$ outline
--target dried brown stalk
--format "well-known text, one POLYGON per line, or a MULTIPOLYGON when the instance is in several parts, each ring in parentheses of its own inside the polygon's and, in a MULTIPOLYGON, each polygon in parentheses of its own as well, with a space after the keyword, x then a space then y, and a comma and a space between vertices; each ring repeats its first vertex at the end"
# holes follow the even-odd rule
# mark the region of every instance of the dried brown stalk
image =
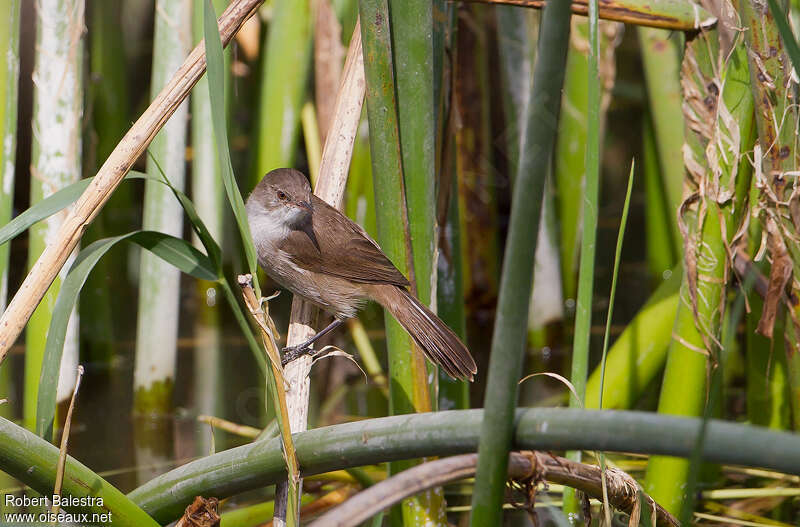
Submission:
POLYGON ((290 476, 299 480, 299 466, 289 429, 286 428, 285 424, 290 422, 285 389, 286 383, 281 365, 280 357, 275 340, 274 324, 269 316, 268 312, 263 310, 261 300, 257 299, 252 286, 252 278, 250 274, 238 275, 238 282, 245 302, 253 318, 261 330, 262 340, 270 362, 274 379, 277 384, 276 389, 281 420, 284 425, 280 429, 285 456, 287 463, 287 471, 290 476))
POLYGON ((198 415, 196 420, 207 424, 214 428, 220 429, 239 436, 251 439, 256 439, 263 432, 260 429, 232 422, 215 416, 205 415, 198 415))
MULTIPOLYGON (((74 410, 77 395, 82 379, 84 372, 83 366, 79 365, 77 369, 77 376, 65 420, 60 446, 59 457, 57 467, 56 477, 53 494, 57 496, 61 494, 63 480, 64 476, 68 444, 72 419, 72 415, 74 410)), ((59 508, 56 504, 51 507, 51 513, 57 513, 59 508)))
POLYGON ((204 498, 198 495, 192 504, 187 507, 184 514, 176 524, 176 527, 218 527, 220 524, 220 517, 217 511, 219 502, 216 498, 204 498))
MULTIPOLYGON (((133 125, 107 159, 65 220, 54 241, 47 246, 32 268, 0 319, 0 364, 26 324, 32 313, 78 243, 85 230, 142 153, 185 98, 207 68, 204 43, 200 42, 147 109, 133 125)), ((218 21, 223 46, 227 45, 242 25, 262 4, 264 0, 236 0, 229 5, 218 21)))
MULTIPOLYGON (((418 465, 381 482, 363 491, 336 508, 326 513, 310 524, 309 527, 348 527, 358 525, 376 514, 408 497, 426 490, 475 475, 477 455, 473 453, 445 458, 418 465)), ((547 481, 572 487, 592 497, 602 499, 601 469, 597 466, 580 463, 546 453, 526 451, 522 452, 511 452, 509 460, 509 480, 530 487, 532 497, 537 483, 547 481)), ((628 473, 609 467, 605 472, 610 505, 631 515, 640 513, 640 505, 643 501, 655 514, 657 525, 678 526, 678 521, 651 498, 642 492, 634 479, 628 473)))
MULTIPOLYGON (((599 3, 599 18, 609 20, 651 27, 688 31, 711 28, 718 20, 701 8, 680 9, 684 6, 694 6, 688 2, 681 4, 676 2, 629 0, 605 0, 599 3)), ((493 4, 502 4, 541 9, 546 4, 546 0, 465 0, 469 2, 493 4)), ((576 14, 587 15, 589 0, 572 0, 572 12, 576 14)))
MULTIPOLYGON (((315 194, 336 208, 341 208, 343 196, 366 88, 361 41, 360 23, 357 23, 352 36, 335 104, 331 126, 324 145, 320 167, 320 174, 315 190, 315 194)), ((313 359, 308 355, 304 355, 286 365, 284 372, 287 383, 286 393, 291 433, 305 431, 307 426, 309 391, 309 375, 313 359)), ((300 344, 316 333, 312 326, 316 318, 316 308, 294 296, 287 339, 288 347, 300 344)), ((285 484, 281 484, 276 491, 276 521, 285 514, 287 488, 285 484)))
POLYGON ((342 71, 342 61, 345 54, 345 50, 341 40, 341 26, 338 21, 330 0, 315 0, 312 4, 314 9, 315 29, 314 47, 315 87, 315 94, 319 134, 323 145, 326 141, 328 130, 333 119, 336 99, 342 71))

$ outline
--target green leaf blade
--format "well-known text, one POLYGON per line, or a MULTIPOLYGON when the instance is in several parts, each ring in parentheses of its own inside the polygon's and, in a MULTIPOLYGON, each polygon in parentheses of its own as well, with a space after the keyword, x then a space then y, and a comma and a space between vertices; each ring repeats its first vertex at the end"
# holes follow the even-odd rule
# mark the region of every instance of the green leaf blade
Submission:
POLYGON ((48 335, 40 377, 39 389, 37 398, 36 433, 43 438, 51 436, 56 403, 56 391, 68 321, 83 286, 90 273, 99 260, 115 245, 125 239, 135 243, 186 273, 197 278, 213 281, 218 279, 210 259, 186 241, 166 234, 153 231, 136 231, 115 237, 98 240, 85 248, 79 253, 62 284, 48 331, 48 335))

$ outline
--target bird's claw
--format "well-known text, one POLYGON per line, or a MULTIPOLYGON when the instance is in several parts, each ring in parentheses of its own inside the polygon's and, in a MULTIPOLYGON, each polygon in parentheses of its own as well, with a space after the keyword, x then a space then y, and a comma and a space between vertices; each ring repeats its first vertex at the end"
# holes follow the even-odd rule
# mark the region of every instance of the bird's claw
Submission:
POLYGON ((305 344, 300 344, 300 345, 284 347, 282 350, 282 357, 281 362, 283 367, 289 363, 305 355, 309 355, 312 357, 316 354, 316 350, 309 345, 305 344))

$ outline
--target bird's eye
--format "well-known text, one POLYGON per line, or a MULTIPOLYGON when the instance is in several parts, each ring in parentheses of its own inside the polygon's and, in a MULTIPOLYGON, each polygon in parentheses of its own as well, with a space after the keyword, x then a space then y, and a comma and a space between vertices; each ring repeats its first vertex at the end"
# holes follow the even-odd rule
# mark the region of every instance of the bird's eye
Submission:
POLYGON ((279 200, 284 201, 287 199, 287 194, 282 191, 278 191, 277 194, 277 198, 278 196, 279 200))

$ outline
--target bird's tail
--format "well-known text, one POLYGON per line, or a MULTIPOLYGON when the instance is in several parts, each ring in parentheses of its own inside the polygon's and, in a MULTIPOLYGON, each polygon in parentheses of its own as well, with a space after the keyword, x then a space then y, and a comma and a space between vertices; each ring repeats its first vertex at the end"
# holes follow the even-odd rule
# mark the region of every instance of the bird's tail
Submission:
POLYGON ((381 285, 375 295, 375 299, 384 306, 405 329, 429 359, 443 368, 446 373, 453 378, 472 381, 477 369, 475 362, 466 347, 451 329, 439 318, 404 288, 392 285, 381 285))

